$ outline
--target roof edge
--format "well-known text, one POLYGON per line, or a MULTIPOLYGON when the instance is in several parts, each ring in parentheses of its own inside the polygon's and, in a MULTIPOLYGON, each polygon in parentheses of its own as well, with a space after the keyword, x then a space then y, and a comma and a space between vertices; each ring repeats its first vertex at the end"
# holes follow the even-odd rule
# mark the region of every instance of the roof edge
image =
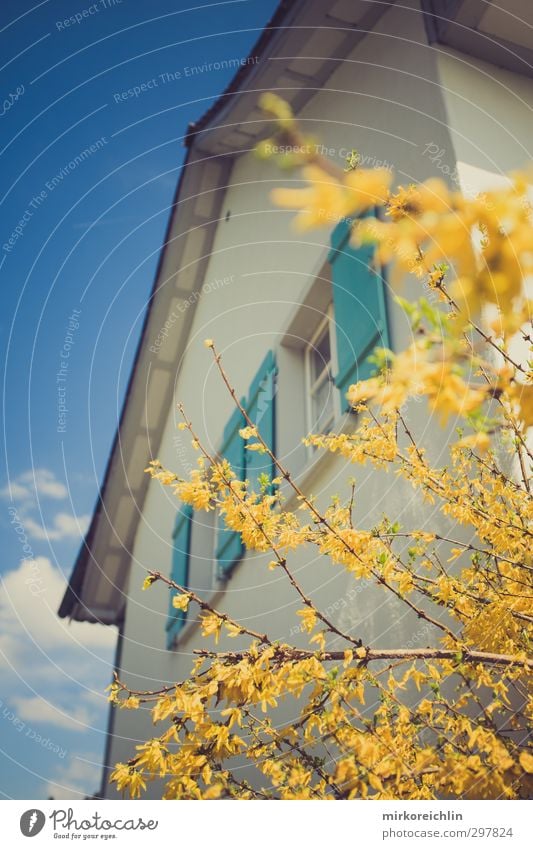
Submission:
MULTIPOLYGON (((163 243, 160 251, 149 298, 149 304, 146 310, 141 331, 135 353, 117 427, 112 444, 89 528, 80 547, 67 587, 57 612, 60 618, 73 617, 75 606, 83 603, 80 596, 87 566, 91 553, 91 546, 96 530, 104 499, 106 488, 111 475, 112 461, 119 444, 120 434, 125 417, 131 392, 134 384, 141 353, 145 344, 148 325, 167 246, 170 239, 175 209, 177 208, 187 166, 191 157, 191 149, 189 146, 185 156, 170 208, 163 243)), ((122 618, 118 610, 116 622, 104 624, 120 624, 122 618)), ((93 618, 94 622, 101 621, 93 618)))
MULTIPOLYGON (((192 147, 197 136, 206 130, 219 113, 223 111, 227 103, 228 95, 238 92, 249 76, 253 75, 256 70, 254 64, 248 63, 239 69, 225 89, 220 93, 216 100, 197 121, 189 123, 185 139, 186 147, 192 147)), ((289 23, 292 18, 296 17, 300 8, 305 5, 306 0, 281 0, 270 20, 264 26, 260 35, 248 55, 247 60, 265 52, 270 43, 283 28, 281 25, 289 23)))

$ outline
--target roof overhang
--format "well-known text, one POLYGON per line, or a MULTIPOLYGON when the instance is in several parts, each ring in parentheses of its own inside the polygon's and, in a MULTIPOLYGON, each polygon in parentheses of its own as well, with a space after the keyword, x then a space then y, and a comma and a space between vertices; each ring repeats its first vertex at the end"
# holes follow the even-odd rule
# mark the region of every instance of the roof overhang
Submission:
POLYGON ((252 149, 259 138, 265 135, 265 118, 258 108, 259 95, 265 91, 278 91, 291 105, 295 114, 299 114, 306 104, 326 83, 339 64, 375 26, 377 22, 396 0, 380 0, 374 3, 367 0, 333 0, 327 3, 322 0, 293 0, 281 3, 273 19, 265 28, 249 57, 259 59, 249 66, 243 67, 213 106, 198 122, 190 126, 188 140, 200 149, 213 154, 234 153, 252 149))
POLYGON ((514 72, 533 77, 533 3, 529 0, 506 0, 505 4, 482 0, 421 0, 430 43, 437 43, 451 47, 474 57, 514 72))

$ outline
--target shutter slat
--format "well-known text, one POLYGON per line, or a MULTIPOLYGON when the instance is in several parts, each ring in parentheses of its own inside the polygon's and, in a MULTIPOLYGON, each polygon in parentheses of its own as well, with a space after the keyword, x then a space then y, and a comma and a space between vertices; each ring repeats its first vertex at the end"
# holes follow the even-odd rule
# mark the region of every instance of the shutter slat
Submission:
POLYGON ((375 267, 373 246, 365 245, 358 247, 350 246, 351 224, 343 220, 333 231, 331 239, 332 249, 328 256, 332 271, 332 282, 338 368, 335 382, 341 394, 342 411, 349 410, 346 394, 351 384, 366 379, 372 374, 375 366, 367 360, 376 347, 389 347, 388 326, 384 286, 384 282, 375 267))
MULTIPOLYGON (((248 415, 257 428, 261 436, 272 452, 275 453, 275 420, 276 370, 275 356, 270 350, 262 363, 250 387, 248 396, 247 411, 248 415)), ((275 475, 274 463, 267 454, 246 450, 246 476, 252 490, 259 492, 260 488, 259 479, 260 475, 267 475, 271 480, 275 475)), ((248 441, 252 444, 257 441, 253 438, 248 441)))
MULTIPOLYGON (((247 399, 241 401, 243 407, 270 449, 275 453, 275 406, 276 384, 276 364, 273 352, 269 351, 258 370, 250 386, 247 399)), ((244 441, 239 435, 239 430, 247 424, 245 419, 237 409, 229 420, 224 430, 221 455, 227 459, 240 480, 248 479, 250 489, 259 492, 259 477, 266 474, 271 480, 274 476, 274 463, 268 455, 246 450, 244 441)), ((229 530, 226 526, 223 519, 218 517, 218 525, 216 555, 220 577, 227 578, 244 553, 244 547, 239 533, 229 530)), ((257 441, 252 437, 251 443, 257 441)))
MULTIPOLYGON (((173 552, 170 578, 181 586, 186 587, 189 579, 189 567, 191 538, 193 515, 193 508, 189 505, 184 505, 178 513, 173 534, 173 552)), ((172 647, 175 638, 184 626, 187 616, 186 612, 180 611, 173 607, 172 600, 177 594, 177 590, 171 590, 170 593, 168 614, 166 626, 167 634, 167 648, 172 647)))
MULTIPOLYGON (((245 455, 244 442, 238 431, 245 426, 245 419, 237 408, 230 418, 224 430, 222 447, 220 452, 221 456, 227 459, 238 479, 243 480, 245 476, 245 455)), ((219 577, 228 577, 233 568, 242 556, 244 549, 240 534, 227 528, 223 517, 217 516, 217 541, 216 554, 219 577)), ((241 405, 245 406, 245 399, 241 399, 241 405)))

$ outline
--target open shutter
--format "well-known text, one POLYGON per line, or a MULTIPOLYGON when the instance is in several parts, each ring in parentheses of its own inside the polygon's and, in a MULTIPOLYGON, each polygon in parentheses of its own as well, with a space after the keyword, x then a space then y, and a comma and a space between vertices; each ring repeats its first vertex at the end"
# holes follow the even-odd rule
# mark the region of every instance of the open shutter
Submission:
MULTIPOLYGON (((230 418, 224 430, 222 446, 220 452, 221 456, 227 459, 238 479, 244 480, 245 475, 245 456, 244 441, 238 431, 245 426, 245 419, 237 408, 230 418)), ((223 518, 219 516, 217 520, 217 539, 216 554, 219 577, 227 577, 237 562, 243 555, 244 547, 242 543, 240 533, 228 529, 223 518)), ((241 403, 245 405, 244 398, 241 403)))
MULTIPOLYGON (((246 409, 249 417, 272 452, 275 453, 275 405, 276 383, 276 364, 273 352, 269 351, 262 363, 249 389, 247 405, 246 409)), ((256 451, 246 450, 246 477, 249 481, 250 489, 259 492, 260 488, 260 475, 267 475, 270 480, 275 476, 274 464, 269 456, 256 451)), ((252 444, 257 441, 253 438, 249 441, 252 444)))
MULTIPOLYGON (((189 564, 193 509, 190 505, 184 505, 178 513, 173 534, 173 552, 171 570, 171 579, 181 586, 186 587, 189 579, 189 564)), ((177 635, 184 625, 188 614, 173 607, 172 600, 178 594, 176 590, 170 591, 169 609, 166 628, 167 632, 167 647, 171 648, 177 635)))
POLYGON ((384 281, 376 266, 374 245, 366 245, 356 248, 350 245, 351 224, 342 220, 333 231, 331 239, 332 248, 327 258, 331 266, 338 369, 335 382, 341 394, 342 411, 349 410, 346 394, 350 385, 368 378, 372 373, 375 366, 367 361, 375 347, 389 347, 388 327, 384 286, 384 281))

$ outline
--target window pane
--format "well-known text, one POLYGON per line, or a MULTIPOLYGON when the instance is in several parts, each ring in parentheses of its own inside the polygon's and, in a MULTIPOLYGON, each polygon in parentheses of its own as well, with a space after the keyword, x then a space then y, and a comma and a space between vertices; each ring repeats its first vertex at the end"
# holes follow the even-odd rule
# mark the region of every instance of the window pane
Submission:
POLYGON ((313 415, 313 420, 311 424, 311 429, 317 432, 321 432, 330 427, 333 416, 333 385, 329 379, 325 379, 315 390, 312 401, 313 415))
POLYGON ((331 360, 331 350, 329 342, 329 327, 325 326, 323 333, 311 347, 311 384, 313 384, 322 373, 331 360))

